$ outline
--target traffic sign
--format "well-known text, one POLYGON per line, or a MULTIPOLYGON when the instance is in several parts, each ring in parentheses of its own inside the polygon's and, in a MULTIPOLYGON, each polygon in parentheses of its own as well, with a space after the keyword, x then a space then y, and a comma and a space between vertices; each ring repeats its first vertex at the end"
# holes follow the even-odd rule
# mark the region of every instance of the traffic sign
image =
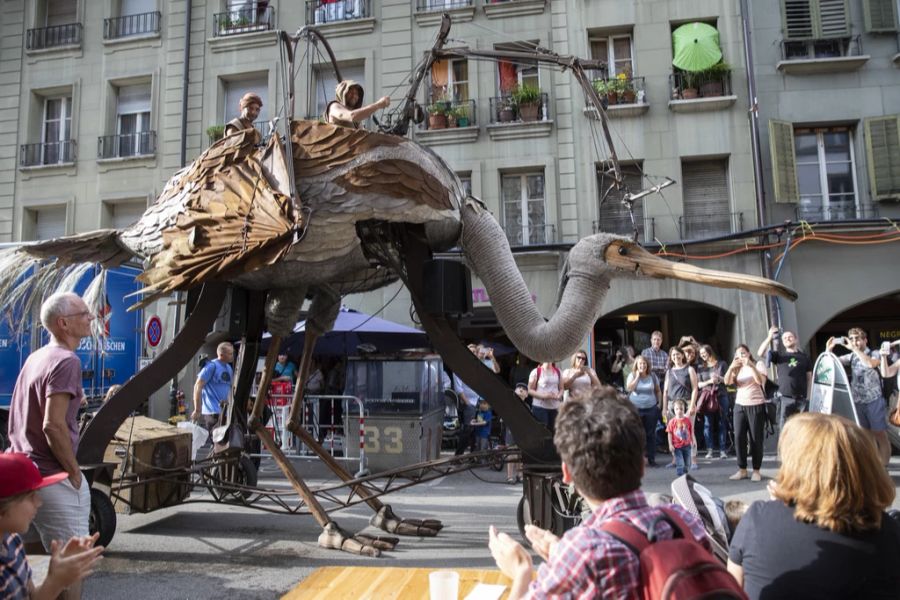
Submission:
POLYGON ((160 343, 162 336, 162 325, 161 320, 158 316, 154 315, 148 319, 146 326, 146 335, 148 343, 151 347, 156 347, 160 343))

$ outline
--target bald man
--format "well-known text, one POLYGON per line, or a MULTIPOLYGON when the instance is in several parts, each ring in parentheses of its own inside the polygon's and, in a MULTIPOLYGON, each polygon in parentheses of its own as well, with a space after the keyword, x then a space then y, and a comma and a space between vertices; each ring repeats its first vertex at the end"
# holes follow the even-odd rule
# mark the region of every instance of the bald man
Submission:
MULTIPOLYGON (((81 361, 75 353, 82 339, 91 335, 91 324, 95 317, 80 296, 73 293, 56 293, 43 302, 40 312, 41 323, 50 336, 49 342, 29 356, 19 374, 12 394, 9 416, 10 451, 24 453, 37 465, 42 477, 64 472, 69 476, 58 483, 37 490, 42 502, 33 521, 49 554, 52 540, 64 542, 75 536, 87 536, 89 531, 90 493, 87 481, 83 478, 76 459, 79 436, 77 414, 83 398, 81 361)), ((81 598, 81 582, 69 586, 62 598, 81 598)))
POLYGON ((228 342, 222 342, 217 347, 217 358, 206 363, 198 375, 193 392, 193 409, 191 420, 200 424, 212 435, 212 431, 216 426, 224 404, 228 401, 231 391, 233 376, 233 365, 234 349, 232 344, 228 342))

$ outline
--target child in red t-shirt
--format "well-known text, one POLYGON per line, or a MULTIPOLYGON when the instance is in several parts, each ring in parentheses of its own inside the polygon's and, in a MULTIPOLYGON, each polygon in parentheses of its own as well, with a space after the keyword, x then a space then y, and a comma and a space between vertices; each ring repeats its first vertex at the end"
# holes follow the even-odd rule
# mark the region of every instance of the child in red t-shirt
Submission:
POLYGON ((678 477, 690 471, 691 465, 691 458, 694 435, 691 419, 685 416, 686 405, 684 399, 678 399, 674 401, 675 417, 669 420, 666 428, 668 435, 669 449, 674 455, 676 463, 676 470, 678 477))

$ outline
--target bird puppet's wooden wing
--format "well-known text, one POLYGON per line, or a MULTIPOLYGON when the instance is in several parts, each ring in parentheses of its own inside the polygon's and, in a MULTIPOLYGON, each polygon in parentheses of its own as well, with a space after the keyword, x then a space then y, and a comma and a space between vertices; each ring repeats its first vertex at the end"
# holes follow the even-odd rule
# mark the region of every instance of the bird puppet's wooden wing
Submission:
POLYGON ((171 226, 162 231, 162 249, 149 259, 149 266, 138 279, 146 285, 140 306, 174 290, 185 290, 205 281, 226 279, 237 274, 249 272, 278 261, 288 250, 302 222, 302 213, 294 207, 279 172, 286 161, 280 142, 275 135, 264 150, 256 148, 256 131, 248 129, 224 138, 202 153, 190 167, 175 177, 156 203, 184 206, 171 226))

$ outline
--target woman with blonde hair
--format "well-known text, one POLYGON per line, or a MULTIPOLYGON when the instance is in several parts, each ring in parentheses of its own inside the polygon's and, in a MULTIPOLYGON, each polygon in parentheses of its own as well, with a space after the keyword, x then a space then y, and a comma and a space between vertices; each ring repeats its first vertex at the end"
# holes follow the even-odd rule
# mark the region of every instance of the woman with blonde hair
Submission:
POLYGON ((596 371, 587 365, 587 356, 585 350, 579 350, 572 356, 571 363, 571 367, 562 372, 562 386, 564 390, 569 392, 568 399, 585 398, 590 398, 595 391, 599 390, 601 386, 601 382, 597 375, 596 371))
POLYGON ((900 524, 884 513, 895 498, 894 484, 882 465, 871 437, 860 427, 841 417, 816 413, 802 413, 786 421, 778 446, 781 467, 770 488, 773 500, 752 504, 736 529, 729 551, 728 569, 742 585, 750 598, 871 599, 900 597, 900 524))

